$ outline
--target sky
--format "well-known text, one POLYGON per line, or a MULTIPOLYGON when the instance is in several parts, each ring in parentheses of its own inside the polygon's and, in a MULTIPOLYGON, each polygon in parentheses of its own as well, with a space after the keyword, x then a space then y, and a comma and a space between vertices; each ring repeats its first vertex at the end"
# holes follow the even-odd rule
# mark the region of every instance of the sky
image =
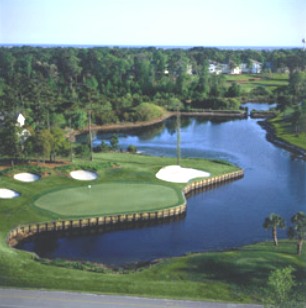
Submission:
POLYGON ((103 45, 118 46, 123 45, 136 46, 273 46, 302 47, 302 40, 306 35, 306 0, 0 0, 0 44, 14 44, 103 45))

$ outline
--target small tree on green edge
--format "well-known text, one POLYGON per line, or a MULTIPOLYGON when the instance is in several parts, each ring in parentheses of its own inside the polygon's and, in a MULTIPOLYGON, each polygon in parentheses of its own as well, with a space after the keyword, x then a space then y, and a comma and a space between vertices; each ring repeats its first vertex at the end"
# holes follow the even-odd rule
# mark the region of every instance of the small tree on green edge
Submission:
POLYGON ((299 212, 292 216, 291 221, 293 224, 293 226, 289 228, 288 233, 289 238, 293 238, 297 239, 297 253, 300 257, 302 253, 303 240, 306 238, 306 214, 303 212, 299 212))
POLYGON ((277 229, 278 228, 284 229, 285 227, 285 222, 283 218, 277 214, 271 213, 267 218, 266 216, 264 223, 263 222, 263 227, 266 229, 272 229, 272 236, 275 246, 278 246, 277 229))
POLYGON ((293 273, 294 269, 290 266, 282 269, 277 269, 270 274, 268 278, 267 287, 268 285, 267 291, 269 292, 268 299, 268 307, 292 307, 289 302, 290 302, 290 297, 292 289, 295 285, 293 273))

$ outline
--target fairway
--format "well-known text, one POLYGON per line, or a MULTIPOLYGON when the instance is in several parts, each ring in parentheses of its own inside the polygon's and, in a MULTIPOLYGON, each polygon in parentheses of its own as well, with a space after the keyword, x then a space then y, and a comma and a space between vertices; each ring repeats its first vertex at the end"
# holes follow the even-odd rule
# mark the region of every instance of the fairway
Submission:
POLYGON ((178 193, 174 189, 160 185, 148 184, 124 184, 112 183, 110 184, 102 184, 72 188, 57 191, 44 195, 35 201, 35 205, 40 208, 62 215, 69 216, 89 216, 113 214, 119 213, 140 212, 150 211, 162 209, 177 205, 181 199, 178 193))

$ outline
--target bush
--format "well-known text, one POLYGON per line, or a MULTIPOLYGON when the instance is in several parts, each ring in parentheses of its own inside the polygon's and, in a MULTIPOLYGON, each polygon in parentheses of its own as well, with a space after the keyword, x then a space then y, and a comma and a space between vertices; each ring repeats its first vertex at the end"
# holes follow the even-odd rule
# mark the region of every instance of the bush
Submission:
POLYGON ((294 269, 290 266, 282 269, 277 269, 270 274, 268 278, 267 286, 268 296, 268 304, 273 307, 292 307, 292 305, 288 305, 289 301, 290 301, 292 289, 295 285, 293 274, 294 269))
POLYGON ((76 147, 74 151, 75 151, 76 156, 80 157, 81 158, 85 158, 90 156, 90 149, 88 145, 86 144, 81 144, 76 147))
POLYGON ((127 149, 128 152, 131 153, 136 153, 137 151, 137 150, 136 146, 132 145, 129 145, 127 149))
POLYGON ((139 121, 148 121, 157 118, 162 117, 164 113, 165 112, 163 108, 158 106, 151 103, 143 103, 136 107, 135 106, 136 120, 139 121))

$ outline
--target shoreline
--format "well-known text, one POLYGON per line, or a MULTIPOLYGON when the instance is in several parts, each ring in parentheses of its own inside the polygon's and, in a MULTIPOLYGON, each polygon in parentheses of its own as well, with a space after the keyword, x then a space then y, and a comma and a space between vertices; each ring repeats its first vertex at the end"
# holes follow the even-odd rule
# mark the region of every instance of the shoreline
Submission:
MULTIPOLYGON (((100 125, 92 125, 91 128, 92 131, 102 131, 106 132, 116 130, 122 130, 138 128, 146 127, 160 123, 174 116, 176 116, 177 112, 172 112, 168 111, 166 114, 161 117, 149 121, 129 122, 125 122, 108 124, 100 125)), ((201 116, 208 117, 229 118, 245 118, 246 116, 245 112, 238 111, 232 110, 234 111, 212 110, 204 110, 202 111, 184 111, 180 112, 180 115, 185 116, 201 116)), ((73 135, 75 136, 89 131, 88 127, 78 130, 74 130, 73 135)))
POLYGON ((306 150, 303 149, 278 137, 272 125, 266 120, 262 121, 258 121, 258 123, 262 128, 266 130, 266 137, 268 141, 286 150, 304 160, 306 160, 306 150))

